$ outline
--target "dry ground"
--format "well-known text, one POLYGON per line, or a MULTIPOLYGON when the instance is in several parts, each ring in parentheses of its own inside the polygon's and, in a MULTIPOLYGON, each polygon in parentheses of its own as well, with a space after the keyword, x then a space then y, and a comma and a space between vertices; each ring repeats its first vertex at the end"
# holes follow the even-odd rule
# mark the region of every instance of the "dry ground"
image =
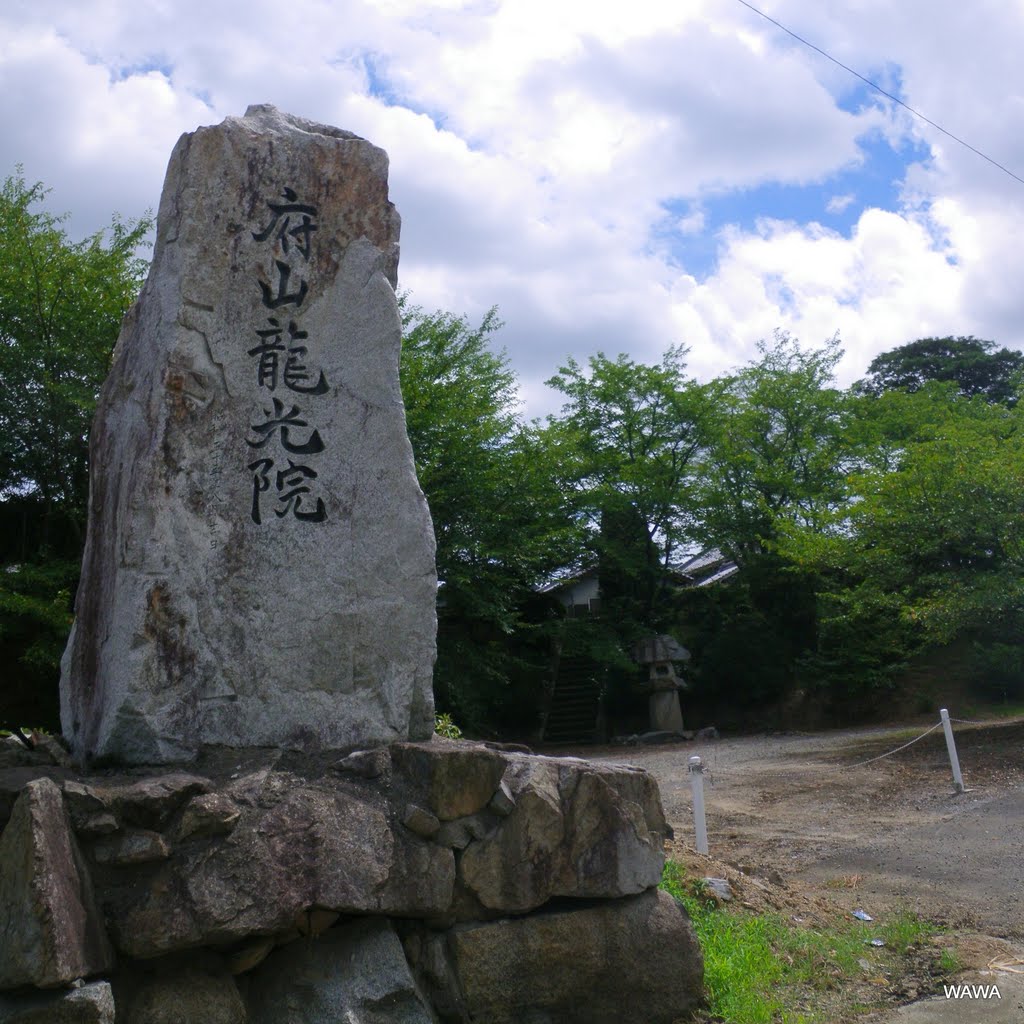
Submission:
MULTIPOLYGON (((1010 962, 1024 952, 1024 720, 954 726, 967 793, 956 796, 941 728, 896 754, 865 766, 858 763, 904 744, 927 729, 935 718, 907 726, 736 738, 649 747, 604 747, 575 751, 594 760, 642 765, 658 779, 668 819, 674 830, 673 853, 694 874, 729 876, 741 902, 756 911, 772 910, 813 926, 860 907, 881 922, 906 908, 949 928, 935 941, 955 952, 962 969, 982 969, 997 959, 1010 962), (701 754, 708 769, 705 790, 710 859, 695 854, 688 756, 701 754)), ((912 967, 885 995, 886 1003, 904 1003, 936 989, 935 955, 922 955, 919 972, 912 967)))

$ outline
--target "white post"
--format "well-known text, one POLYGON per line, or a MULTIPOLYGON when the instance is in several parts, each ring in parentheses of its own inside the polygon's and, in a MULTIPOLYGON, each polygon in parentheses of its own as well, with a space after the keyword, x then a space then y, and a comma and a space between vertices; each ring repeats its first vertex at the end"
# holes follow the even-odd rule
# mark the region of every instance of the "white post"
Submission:
POLYGON ((704 800, 704 767, 702 759, 698 754, 688 757, 688 770, 690 774, 697 853, 707 856, 709 851, 708 844, 704 800))
POLYGON ((965 790, 953 734, 947 708, 941 708, 940 715, 945 735, 946 744, 953 775, 955 789, 958 794, 963 794, 965 790))

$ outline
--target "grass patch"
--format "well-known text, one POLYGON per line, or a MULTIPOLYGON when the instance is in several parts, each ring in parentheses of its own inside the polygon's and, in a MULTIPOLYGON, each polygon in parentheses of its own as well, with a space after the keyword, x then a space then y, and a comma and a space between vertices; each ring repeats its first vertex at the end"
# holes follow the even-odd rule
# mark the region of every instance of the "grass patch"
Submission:
MULTIPOLYGON (((886 995, 894 989, 894 980, 910 971, 905 959, 940 929, 906 913, 886 922, 864 923, 839 916, 829 928, 801 927, 776 914, 753 914, 740 909, 720 908, 701 880, 687 878, 679 864, 669 860, 660 886, 684 904, 692 919, 705 959, 705 981, 711 1019, 729 1024, 833 1024, 841 1018, 848 1020, 886 1003, 886 995), (883 946, 871 946, 872 939, 882 939, 883 946)), ((949 963, 940 963, 941 953, 929 949, 935 960, 934 972, 951 969, 949 963)))
POLYGON ((953 717, 962 717, 981 720, 989 720, 1012 719, 1024 717, 1024 703, 1017 701, 987 704, 967 704, 960 716, 955 712, 950 712, 953 717))

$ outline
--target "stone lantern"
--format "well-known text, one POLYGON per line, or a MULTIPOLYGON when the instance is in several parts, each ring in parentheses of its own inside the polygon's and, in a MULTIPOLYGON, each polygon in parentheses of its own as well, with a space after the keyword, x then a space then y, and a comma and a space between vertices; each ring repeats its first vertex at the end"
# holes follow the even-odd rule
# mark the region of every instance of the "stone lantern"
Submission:
POLYGON ((689 661, 690 652, 669 635, 657 635, 637 642, 633 649, 633 658, 639 665, 647 665, 649 669, 648 679, 641 685, 641 690, 649 695, 650 727, 652 731, 682 732, 683 724, 679 694, 686 684, 676 672, 675 663, 689 661))

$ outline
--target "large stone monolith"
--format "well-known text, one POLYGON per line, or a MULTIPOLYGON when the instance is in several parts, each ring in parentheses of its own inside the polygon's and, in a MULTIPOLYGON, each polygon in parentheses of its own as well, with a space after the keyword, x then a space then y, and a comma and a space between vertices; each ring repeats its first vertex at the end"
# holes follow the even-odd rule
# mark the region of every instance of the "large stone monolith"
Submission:
POLYGON ((387 198, 387 154, 357 136, 257 105, 241 117, 183 136, 172 154, 160 206, 153 264, 139 300, 126 319, 92 429, 89 527, 74 629, 63 661, 61 722, 77 756, 141 763, 188 759, 204 744, 343 747, 429 737, 433 727, 431 677, 434 654, 436 580, 431 522, 415 473, 399 385, 400 320, 395 295, 400 218, 387 198))

